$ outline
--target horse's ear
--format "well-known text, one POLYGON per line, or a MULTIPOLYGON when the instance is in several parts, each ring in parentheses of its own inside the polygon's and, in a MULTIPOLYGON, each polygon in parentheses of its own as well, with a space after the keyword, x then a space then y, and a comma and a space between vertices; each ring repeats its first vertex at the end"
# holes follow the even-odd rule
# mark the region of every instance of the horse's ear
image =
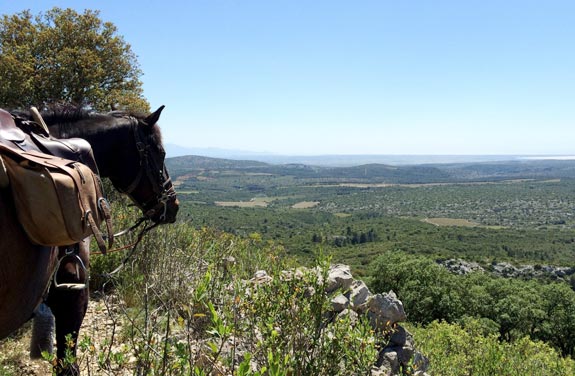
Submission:
POLYGON ((144 121, 147 125, 151 127, 152 126, 158 122, 160 115, 165 106, 163 105, 160 107, 154 112, 144 119, 144 121))

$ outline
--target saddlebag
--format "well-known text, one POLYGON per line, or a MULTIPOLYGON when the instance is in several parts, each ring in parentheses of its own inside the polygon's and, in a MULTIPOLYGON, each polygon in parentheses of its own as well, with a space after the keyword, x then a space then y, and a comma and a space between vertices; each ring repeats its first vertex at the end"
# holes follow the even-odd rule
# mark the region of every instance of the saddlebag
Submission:
POLYGON ((99 226, 104 219, 109 225, 110 211, 107 201, 103 197, 101 183, 98 176, 87 166, 78 162, 34 151, 21 151, 0 144, 0 153, 5 165, 18 218, 31 241, 37 244, 47 246, 60 246, 76 243, 93 234, 94 234, 101 252, 106 252, 106 247, 99 226))

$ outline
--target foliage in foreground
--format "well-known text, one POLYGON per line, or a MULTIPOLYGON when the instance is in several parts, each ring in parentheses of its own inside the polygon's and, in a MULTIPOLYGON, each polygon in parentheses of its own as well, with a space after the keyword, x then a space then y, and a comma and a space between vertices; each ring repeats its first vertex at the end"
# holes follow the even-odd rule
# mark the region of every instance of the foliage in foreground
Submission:
MULTIPOLYGON (((92 265, 93 287, 109 312, 110 325, 105 328, 106 333, 82 332, 79 344, 78 361, 86 373, 97 375, 199 375, 222 374, 251 375, 367 375, 377 356, 377 349, 387 341, 386 335, 374 333, 362 320, 354 324, 348 316, 332 322, 328 316, 329 306, 322 281, 325 277, 327 261, 320 259, 316 268, 295 268, 284 256, 283 250, 272 243, 265 243, 255 234, 248 238, 241 238, 207 228, 195 229, 187 223, 156 228, 144 240, 135 256, 128 261, 124 269, 110 279, 101 275, 118 265, 126 253, 116 253, 105 256, 94 256, 92 265), (269 274, 258 273, 259 278, 254 279, 254 272, 264 268, 269 274)), ((522 374, 567 375, 573 372, 573 362, 568 358, 563 359, 549 346, 523 338, 507 343, 498 341, 494 335, 486 334, 485 325, 470 323, 472 329, 463 329, 457 325, 433 322, 427 326, 413 329, 416 347, 431 359, 432 375, 517 375, 522 374)), ((0 374, 17 375, 19 371, 7 353, 1 359, 0 374)), ((135 234, 120 240, 118 245, 132 243, 135 234)), ((128 223, 130 216, 122 212, 117 216, 128 223)), ((431 295, 430 291, 422 291, 423 295, 431 295)))
MULTIPOLYGON (((353 322, 349 316, 335 320, 329 315, 330 304, 324 289, 328 264, 322 259, 315 268, 293 268, 283 256, 283 250, 270 243, 265 243, 256 235, 246 239, 204 228, 197 230, 185 223, 156 229, 146 237, 137 255, 116 278, 106 281, 101 277, 93 279, 96 288, 105 294, 105 299, 116 299, 122 304, 114 319, 129 324, 109 336, 122 345, 97 346, 87 337, 79 344, 84 362, 96 358, 101 371, 114 372, 127 368, 138 374, 160 375, 203 374, 272 375, 296 374, 311 375, 367 374, 377 358, 377 347, 386 339, 373 332, 366 321, 353 322), (268 274, 258 273, 259 278, 253 278, 256 271, 264 269, 268 274)), ((94 258, 93 276, 110 267, 108 258, 94 258)))

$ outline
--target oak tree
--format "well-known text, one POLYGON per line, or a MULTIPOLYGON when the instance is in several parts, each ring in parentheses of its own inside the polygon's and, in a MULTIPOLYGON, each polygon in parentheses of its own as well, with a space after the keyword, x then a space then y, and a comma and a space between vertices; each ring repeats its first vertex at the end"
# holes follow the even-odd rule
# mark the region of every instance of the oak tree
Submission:
POLYGON ((23 108, 34 106, 41 108, 47 104, 56 103, 69 103, 100 111, 106 111, 117 108, 138 111, 149 111, 149 105, 144 97, 140 78, 142 74, 136 56, 112 23, 102 21, 99 17, 99 11, 87 10, 80 14, 71 9, 61 9, 56 7, 44 13, 34 16, 28 10, 12 15, 3 15, 0 20, 0 107, 9 108, 23 108))

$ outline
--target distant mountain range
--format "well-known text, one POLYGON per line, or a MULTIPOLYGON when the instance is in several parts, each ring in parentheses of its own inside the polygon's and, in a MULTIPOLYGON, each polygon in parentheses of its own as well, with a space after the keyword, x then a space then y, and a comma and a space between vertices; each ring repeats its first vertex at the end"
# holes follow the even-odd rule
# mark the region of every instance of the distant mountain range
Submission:
POLYGON ((321 166, 317 164, 289 163, 281 164, 250 160, 216 158, 201 156, 182 156, 167 159, 166 164, 172 177, 201 175, 210 171, 218 175, 234 173, 264 176, 292 176, 299 179, 318 179, 324 182, 330 180, 357 182, 398 183, 410 184, 417 183, 435 183, 485 181, 500 181, 516 179, 575 179, 575 160, 540 160, 520 159, 508 161, 489 161, 465 163, 437 163, 393 165, 377 163, 369 163, 352 166, 321 166))
POLYGON ((470 163, 499 162, 543 159, 544 160, 559 160, 574 159, 574 156, 533 156, 511 155, 326 155, 306 156, 288 155, 217 148, 194 148, 184 147, 173 144, 165 144, 168 159, 188 155, 235 160, 249 160, 275 164, 300 164, 316 166, 347 167, 371 164, 406 165, 437 164, 470 163))

